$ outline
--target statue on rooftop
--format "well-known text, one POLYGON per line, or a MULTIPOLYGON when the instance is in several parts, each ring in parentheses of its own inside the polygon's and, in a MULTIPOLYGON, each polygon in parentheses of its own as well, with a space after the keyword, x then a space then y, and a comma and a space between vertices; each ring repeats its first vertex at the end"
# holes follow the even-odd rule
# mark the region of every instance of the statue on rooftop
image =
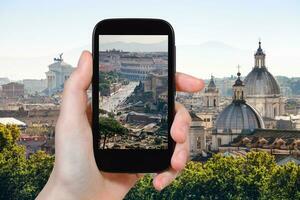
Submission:
POLYGON ((54 58, 54 61, 62 62, 63 60, 62 56, 63 54, 64 53, 60 53, 58 58, 54 58))

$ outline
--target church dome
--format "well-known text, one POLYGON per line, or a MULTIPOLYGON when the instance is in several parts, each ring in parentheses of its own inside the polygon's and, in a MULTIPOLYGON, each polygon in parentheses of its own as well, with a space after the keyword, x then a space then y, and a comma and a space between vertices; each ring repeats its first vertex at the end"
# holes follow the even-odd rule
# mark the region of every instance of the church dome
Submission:
POLYGON ((248 132, 258 128, 264 128, 264 124, 262 118, 258 112, 251 106, 247 104, 244 98, 244 89, 245 85, 240 77, 242 73, 238 72, 238 77, 233 86, 233 102, 229 105, 218 115, 215 126, 217 132, 222 132, 227 133, 225 132, 239 133, 248 132))
POLYGON ((225 132, 227 131, 240 130, 252 130, 258 128, 264 128, 264 124, 262 119, 258 112, 251 106, 248 104, 244 102, 233 102, 225 108, 218 116, 218 117, 216 121, 216 128, 217 130, 221 130, 225 132))
POLYGON ((251 72, 247 75, 244 81, 246 88, 246 94, 249 95, 276 95, 280 94, 280 89, 278 84, 276 80, 273 76, 267 69, 266 67, 258 68, 259 67, 254 67, 251 72))
POLYGON ((255 56, 255 66, 252 70, 246 77, 244 80, 245 86, 246 95, 248 96, 257 95, 279 95, 280 93, 280 89, 278 84, 276 80, 273 76, 268 70, 265 65, 265 54, 262 49, 261 46, 261 42, 259 42, 259 47, 256 52, 254 56, 255 56))

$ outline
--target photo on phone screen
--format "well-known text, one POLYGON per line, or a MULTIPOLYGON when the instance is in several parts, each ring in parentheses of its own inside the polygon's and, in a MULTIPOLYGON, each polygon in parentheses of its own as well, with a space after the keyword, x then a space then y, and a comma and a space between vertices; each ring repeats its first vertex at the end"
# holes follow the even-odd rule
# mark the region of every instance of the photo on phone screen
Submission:
POLYGON ((99 149, 168 149, 168 35, 99 35, 99 126, 100 138, 98 142, 99 149))

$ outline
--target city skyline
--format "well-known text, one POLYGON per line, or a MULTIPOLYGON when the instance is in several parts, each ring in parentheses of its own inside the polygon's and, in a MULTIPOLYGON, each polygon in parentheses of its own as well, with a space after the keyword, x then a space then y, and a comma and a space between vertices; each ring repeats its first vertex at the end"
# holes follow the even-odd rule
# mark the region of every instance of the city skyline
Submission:
POLYGON ((234 1, 204 2, 183 3, 178 1, 172 1, 172 9, 169 9, 169 2, 152 1, 143 3, 133 0, 132 4, 148 9, 135 9, 122 2, 118 2, 119 8, 114 7, 115 1, 105 2, 92 1, 88 3, 76 2, 35 2, 31 1, 21 2, 14 1, 2 2, 0 8, 0 24, 3 28, 0 34, 0 66, 2 70, 1 77, 7 77, 13 80, 18 80, 26 78, 33 78, 37 79, 44 78, 47 67, 59 53, 64 52, 64 60, 75 67, 81 52, 83 49, 91 50, 91 38, 94 25, 102 19, 113 17, 137 17, 160 18, 167 20, 171 23, 175 31, 177 50, 177 70, 202 78, 208 78, 212 72, 216 77, 228 76, 235 74, 236 66, 240 63, 242 74, 247 74, 253 66, 253 54, 257 47, 257 42, 261 37, 263 47, 267 55, 267 66, 274 75, 285 75, 289 77, 300 75, 300 61, 297 54, 300 50, 300 41, 298 37, 300 30, 298 24, 300 17, 299 9, 300 3, 292 0, 284 4, 279 1, 268 1, 246 2, 239 4, 234 1), (73 13, 82 13, 83 9, 90 10, 82 15, 76 15, 73 13), (99 13, 98 7, 104 8, 99 13), (127 12, 134 9, 136 12, 127 12), (156 9, 159 4, 161 9, 156 9), (21 28, 23 34, 19 34, 21 28), (23 23, 27 21, 32 23, 23 23))
MULTIPOLYGON (((224 78, 229 77, 236 74, 236 67, 240 65, 241 72, 245 75, 250 72, 253 67, 253 52, 255 51, 240 49, 236 48, 218 41, 209 41, 198 45, 177 45, 177 71, 186 73, 198 77, 205 79, 209 79, 212 74, 217 78, 224 78), (200 70, 196 68, 202 65, 197 62, 188 62, 191 67, 185 68, 183 64, 179 64, 185 62, 183 58, 178 55, 185 54, 187 57, 192 56, 197 56, 195 51, 188 52, 184 52, 186 48, 194 49, 198 47, 200 48, 199 52, 204 52, 203 56, 207 56, 209 59, 205 61, 206 67, 208 62, 216 62, 215 66, 207 67, 200 70), (224 59, 217 59, 213 60, 213 54, 206 53, 214 51, 216 53, 216 49, 220 50, 217 54, 223 54, 224 59), (221 68, 220 63, 225 60, 229 63, 232 63, 227 65, 225 70, 212 70, 215 68, 221 68), (234 59, 229 59, 237 53, 240 54, 244 59, 238 58, 239 63, 234 59), (230 50, 226 53, 221 53, 223 48, 230 50), (188 56, 189 52, 190 53, 192 54, 188 56), (198 72, 202 70, 204 72, 198 72)), ((36 76, 32 76, 31 72, 29 76, 24 75, 23 70, 18 74, 17 70, 6 71, 2 71, 1 78, 7 77, 12 81, 20 81, 24 79, 45 79, 46 77, 45 73, 49 65, 53 63, 53 58, 58 56, 59 53, 53 55, 31 58, 24 58, 24 60, 13 60, 17 64, 16 66, 22 65, 22 62, 29 63, 36 62, 41 64, 37 65, 43 67, 39 67, 40 74, 36 76)), ((273 62, 268 62, 273 56, 270 57, 267 50, 267 68, 276 76, 286 76, 290 78, 296 77, 300 77, 300 72, 296 71, 300 69, 296 68, 289 67, 291 70, 282 71, 282 67, 278 66, 274 67, 273 62)), ((64 52, 64 61, 70 64, 74 67, 76 67, 77 60, 77 54, 79 58, 81 50, 88 49, 83 47, 84 48, 76 48, 70 51, 64 52)), ((0 60, 0 64, 5 63, 6 59, 0 60)), ((197 57, 201 57, 200 53, 197 57)), ((84 46, 88 48, 88 45, 84 46)), ((7 59, 9 62, 9 57, 7 59)))

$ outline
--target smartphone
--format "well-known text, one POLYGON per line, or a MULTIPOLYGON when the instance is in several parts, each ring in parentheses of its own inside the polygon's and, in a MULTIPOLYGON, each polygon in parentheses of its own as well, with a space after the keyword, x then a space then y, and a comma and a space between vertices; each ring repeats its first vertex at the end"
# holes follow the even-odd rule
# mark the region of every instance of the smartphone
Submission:
POLYGON ((105 19, 95 26, 93 34, 93 69, 92 92, 93 117, 92 121, 94 154, 97 165, 100 170, 108 172, 142 173, 163 171, 169 167, 174 148, 174 142, 170 135, 170 130, 174 116, 175 70, 175 38, 172 26, 166 21, 159 19, 105 19))

